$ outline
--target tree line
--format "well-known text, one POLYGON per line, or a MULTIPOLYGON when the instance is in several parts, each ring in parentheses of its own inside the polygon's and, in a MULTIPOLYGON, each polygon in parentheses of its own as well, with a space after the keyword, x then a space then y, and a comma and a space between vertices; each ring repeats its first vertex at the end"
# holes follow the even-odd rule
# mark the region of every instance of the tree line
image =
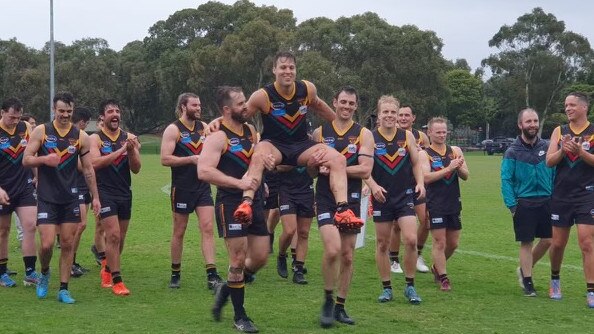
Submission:
MULTIPOLYGON (((86 38, 67 45, 55 42, 56 90, 73 92, 77 99, 77 104, 95 109, 103 98, 117 98, 124 108, 126 125, 131 131, 141 134, 155 131, 174 119, 174 106, 178 94, 189 91, 199 95, 203 105, 203 119, 210 120, 218 115, 213 97, 215 88, 220 85, 242 86, 247 95, 274 79, 271 72, 273 55, 279 50, 292 50, 298 57, 298 77, 315 82, 321 97, 329 103, 340 86, 349 85, 358 88, 360 99, 357 121, 367 125, 374 113, 379 96, 390 93, 412 107, 417 115, 417 124, 423 124, 432 116, 445 115, 455 128, 484 129, 490 123, 492 134, 514 135, 517 111, 526 106, 534 107, 546 121, 543 134, 548 135, 546 126, 564 121, 561 114, 564 94, 573 89, 594 93, 593 51, 585 37, 565 29, 565 24, 539 8, 518 18, 514 25, 501 27, 487 43, 499 51, 484 59, 481 68, 472 71, 464 59, 448 60, 441 54, 443 43, 435 31, 422 30, 413 25, 394 26, 372 12, 332 20, 323 16, 298 23, 291 10, 267 6, 258 6, 246 0, 230 5, 212 1, 193 8, 177 11, 167 19, 154 23, 144 40, 130 42, 119 52, 110 49, 106 39, 86 38)), ((49 43, 39 51, 12 39, 0 41, 0 97, 16 96, 25 102, 26 110, 42 120, 49 119, 49 43)))

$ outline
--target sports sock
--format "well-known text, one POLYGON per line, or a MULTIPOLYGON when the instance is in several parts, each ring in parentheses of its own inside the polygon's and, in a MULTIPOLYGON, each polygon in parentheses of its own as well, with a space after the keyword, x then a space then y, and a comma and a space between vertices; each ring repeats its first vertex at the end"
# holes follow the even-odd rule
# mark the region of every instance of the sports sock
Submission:
POLYGON ((523 282, 524 286, 531 286, 533 285, 532 278, 531 276, 527 276, 523 277, 523 282))
POLYGON ((587 283, 587 293, 594 292, 594 283, 587 283))
POLYGON ((390 290, 392 289, 391 285, 391 281, 389 280, 387 281, 382 281, 382 285, 384 289, 390 289, 390 290))
POLYGON ((422 253, 422 251, 424 247, 424 245, 422 245, 418 244, 417 246, 417 250, 419 257, 422 253))
POLYGON ((336 299, 335 307, 339 309, 344 308, 345 302, 346 302, 346 298, 341 297, 337 296, 336 299))
POLYGON ((324 292, 326 300, 331 300, 335 299, 333 297, 333 290, 328 290, 324 289, 324 292))
POLYGON ((37 258, 36 256, 24 256, 23 259, 24 264, 25 268, 25 272, 27 276, 32 274, 35 270, 35 266, 37 258))
POLYGON ((172 263, 171 266, 172 277, 178 277, 178 279, 181 275, 181 263, 172 263))
POLYGON ((60 282, 60 286, 59 290, 68 290, 68 283, 66 282, 60 282))
MULTIPOLYGON (((448 279, 447 274, 443 274, 439 275, 440 282, 443 282, 448 279)), ((414 281, 413 284, 414 286, 414 281)))
POLYGON ((111 272, 112 280, 112 281, 114 285, 118 283, 122 282, 122 278, 119 271, 113 271, 115 272, 111 272))
POLYGON ((341 213, 349 209, 348 203, 346 202, 339 202, 338 204, 337 202, 337 207, 336 212, 341 213))
POLYGON ((234 319, 237 320, 246 316, 244 307, 245 291, 245 285, 243 281, 228 281, 227 284, 229 291, 230 298, 234 308, 235 315, 234 319))
POLYGON ((274 241, 274 232, 269 232, 270 251, 271 250, 273 249, 274 241))
POLYGON ((295 271, 299 272, 303 272, 304 264, 304 262, 300 261, 295 261, 295 271))
POLYGON ((102 260, 106 259, 106 256, 105 251, 101 251, 103 252, 98 252, 98 256, 100 260, 102 260))
POLYGON ((414 286, 414 278, 406 277, 405 278, 406 286, 414 286))
POLYGON ((399 251, 390 251, 389 254, 390 261, 393 262, 399 263, 399 251))
POLYGON ((242 202, 246 202, 251 206, 253 202, 253 199, 252 198, 248 196, 244 196, 243 198, 242 196, 242 202))
POLYGON ((49 274, 49 269, 50 271, 49 267, 45 268, 42 267, 41 270, 41 274, 45 275, 49 274))
POLYGON ((296 248, 290 248, 291 256, 294 263, 296 260, 296 248))
POLYGON ((7 269, 7 265, 8 259, 6 258, 2 258, 4 259, 0 259, 0 275, 2 275, 6 273, 7 269))
POLYGON ((551 270, 551 280, 559 280, 560 278, 560 272, 559 270, 555 271, 556 270, 551 270))
POLYGON ((216 264, 210 263, 211 264, 206 264, 205 267, 207 275, 207 276, 216 275, 217 275, 217 269, 216 264))

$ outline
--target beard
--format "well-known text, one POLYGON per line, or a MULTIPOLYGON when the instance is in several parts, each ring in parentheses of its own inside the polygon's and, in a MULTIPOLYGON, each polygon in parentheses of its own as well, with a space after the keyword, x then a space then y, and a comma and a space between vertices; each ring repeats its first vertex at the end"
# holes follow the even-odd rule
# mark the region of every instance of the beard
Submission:
POLYGON ((538 133, 538 129, 527 128, 523 128, 522 131, 523 136, 528 139, 531 140, 535 139, 536 138, 538 133))
POLYGON ((195 113, 187 112, 186 114, 188 119, 192 121, 196 121, 200 119, 199 113, 195 113))
POLYGON ((243 109, 242 111, 235 113, 237 112, 232 112, 231 114, 231 118, 235 121, 239 123, 244 123, 248 120, 247 119, 243 114, 243 109))

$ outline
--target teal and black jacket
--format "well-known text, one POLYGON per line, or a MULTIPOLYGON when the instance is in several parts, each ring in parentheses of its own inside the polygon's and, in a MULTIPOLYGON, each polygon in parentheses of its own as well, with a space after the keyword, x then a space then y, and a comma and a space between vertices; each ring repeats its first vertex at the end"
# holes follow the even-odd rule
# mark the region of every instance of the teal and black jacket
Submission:
POLYGON ((543 198, 550 197, 552 193, 554 174, 554 168, 550 168, 546 166, 546 154, 548 147, 548 141, 538 138, 534 145, 525 143, 519 135, 512 145, 505 152, 501 167, 501 190, 505 205, 510 209, 516 206, 518 198, 543 198))

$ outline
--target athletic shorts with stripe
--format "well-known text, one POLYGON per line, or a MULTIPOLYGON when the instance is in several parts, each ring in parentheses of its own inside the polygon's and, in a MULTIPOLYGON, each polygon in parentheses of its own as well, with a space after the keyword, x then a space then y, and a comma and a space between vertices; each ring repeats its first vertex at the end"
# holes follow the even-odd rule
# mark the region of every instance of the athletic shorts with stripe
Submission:
POLYGON ((65 223, 81 223, 80 210, 80 203, 78 199, 77 200, 64 204, 60 204, 45 202, 42 200, 38 200, 37 205, 37 225, 49 224, 58 225, 65 223))
POLYGON ((252 223, 247 226, 234 222, 233 213, 242 201, 242 195, 232 194, 234 195, 222 196, 217 196, 215 203, 215 215, 219 237, 225 238, 244 237, 248 235, 268 236, 268 231, 264 214, 262 196, 257 194, 252 205, 252 223))
POLYGON ((206 183, 203 183, 199 190, 194 191, 190 191, 173 187, 171 190, 170 196, 172 211, 182 214, 189 214, 195 211, 196 207, 209 206, 213 206, 214 204, 211 192, 210 185, 206 183))

